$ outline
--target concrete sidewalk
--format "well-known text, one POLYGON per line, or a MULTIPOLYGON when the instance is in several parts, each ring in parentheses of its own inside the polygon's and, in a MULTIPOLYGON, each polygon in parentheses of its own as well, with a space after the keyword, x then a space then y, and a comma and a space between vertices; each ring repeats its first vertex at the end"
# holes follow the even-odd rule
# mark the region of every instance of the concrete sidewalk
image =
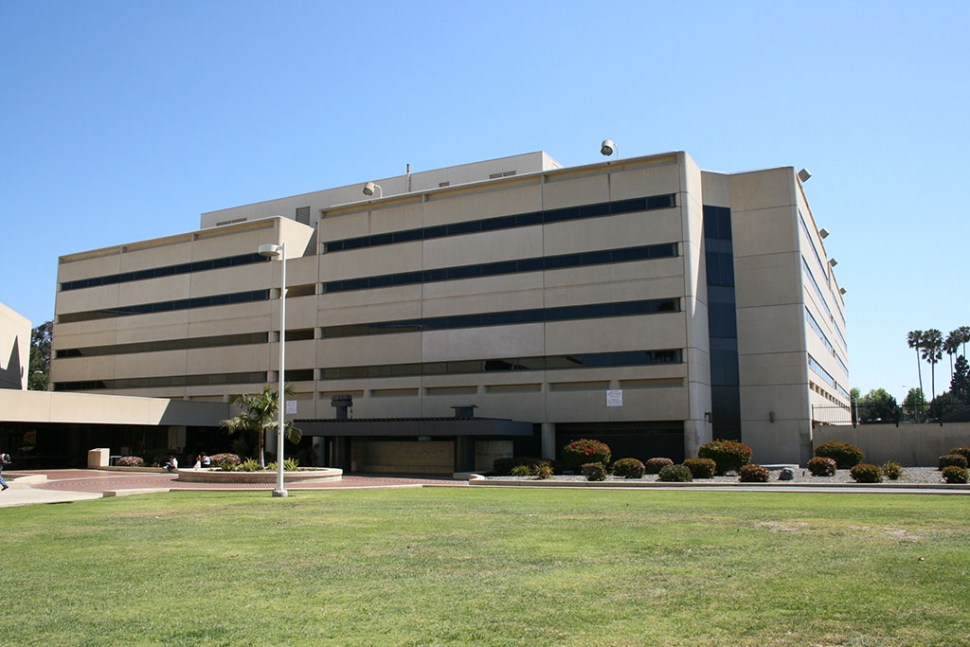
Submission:
POLYGON ((35 485, 47 482, 47 477, 43 475, 32 475, 5 479, 9 486, 6 490, 0 491, 0 507, 7 507, 37 504, 69 503, 74 501, 101 498, 103 493, 95 492, 79 492, 48 490, 33 487, 35 485))

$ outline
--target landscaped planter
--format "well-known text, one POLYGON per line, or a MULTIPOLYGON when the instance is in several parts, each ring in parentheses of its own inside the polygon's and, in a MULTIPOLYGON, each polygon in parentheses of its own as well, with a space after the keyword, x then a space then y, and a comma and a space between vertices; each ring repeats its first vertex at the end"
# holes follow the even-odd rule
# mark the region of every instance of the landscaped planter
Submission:
MULTIPOLYGON (((275 483, 277 479, 277 471, 258 471, 254 472, 234 471, 226 471, 219 469, 185 469, 178 472, 178 481, 200 483, 275 483)), ((284 483, 293 483, 307 481, 340 481, 342 477, 342 470, 335 468, 311 468, 284 472, 284 483)))

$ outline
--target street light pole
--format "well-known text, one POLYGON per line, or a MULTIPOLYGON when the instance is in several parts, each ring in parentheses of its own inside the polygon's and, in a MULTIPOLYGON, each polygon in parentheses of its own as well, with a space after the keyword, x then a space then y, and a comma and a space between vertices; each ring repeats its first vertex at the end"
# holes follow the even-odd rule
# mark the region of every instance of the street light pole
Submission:
POLYGON ((288 493, 284 485, 284 438, 285 416, 285 309, 286 287, 286 258, 285 243, 278 245, 271 244, 259 245, 258 252, 262 256, 273 257, 280 256, 281 262, 280 322, 279 344, 280 348, 278 400, 278 427, 277 450, 277 482, 272 497, 287 497, 288 493))

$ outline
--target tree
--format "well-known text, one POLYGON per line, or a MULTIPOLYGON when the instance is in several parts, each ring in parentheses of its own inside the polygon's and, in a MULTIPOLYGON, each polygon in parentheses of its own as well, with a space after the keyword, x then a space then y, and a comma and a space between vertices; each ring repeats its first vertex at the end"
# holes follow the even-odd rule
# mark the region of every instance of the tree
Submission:
POLYGON ((954 368, 954 356, 958 351, 962 341, 961 331, 958 329, 950 332, 943 343, 943 350, 949 356, 951 373, 951 379, 952 379, 954 368))
POLYGON ((888 393, 885 389, 881 388, 871 390, 859 400, 860 417, 862 422, 866 423, 873 422, 895 422, 897 415, 897 403, 894 397, 888 393))
POLYGON ((935 364, 942 359, 942 354, 943 340, 942 333, 936 329, 928 329, 923 335, 921 343, 923 360, 928 362, 931 366, 931 393, 932 399, 936 399, 935 384, 935 364))
POLYGON ((52 321, 48 321, 32 329, 29 366, 28 389, 44 391, 48 390, 49 383, 52 334, 52 321))
POLYGON ((957 329, 960 336, 960 341, 963 347, 963 356, 966 357, 967 356, 966 349, 966 345, 970 340, 970 326, 962 326, 957 329))
POLYGON ((918 419, 918 413, 926 409, 926 399, 921 389, 917 388, 910 388, 903 403, 903 410, 915 419, 918 419))
POLYGON ((961 356, 957 358, 954 372, 951 378, 950 392, 956 400, 966 405, 970 405, 970 364, 965 356, 961 356))
MULTIPOLYGON (((265 469, 265 436, 268 431, 272 431, 278 428, 278 420, 277 415, 279 403, 277 393, 268 385, 258 394, 234 394, 230 396, 230 404, 239 406, 241 410, 233 418, 222 421, 222 425, 230 435, 240 432, 248 431, 257 433, 258 443, 258 455, 260 467, 265 469)), ((287 421, 283 424, 287 439, 292 443, 298 443, 302 437, 302 431, 294 426, 291 422, 287 421)), ((284 393, 293 394, 288 388, 284 393)))
MULTIPOLYGON (((916 350, 919 381, 919 388, 921 393, 924 392, 921 374, 921 366, 920 351, 923 340, 924 333, 920 330, 909 331, 907 335, 907 340, 908 346, 916 350)), ((917 418, 921 417, 922 410, 916 412, 917 418)))

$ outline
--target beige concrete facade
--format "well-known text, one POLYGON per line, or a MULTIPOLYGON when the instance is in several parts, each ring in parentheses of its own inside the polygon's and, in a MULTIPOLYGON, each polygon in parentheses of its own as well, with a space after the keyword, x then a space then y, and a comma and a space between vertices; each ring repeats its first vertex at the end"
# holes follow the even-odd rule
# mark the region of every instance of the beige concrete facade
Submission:
MULTIPOLYGON (((297 418, 332 418, 331 395, 352 394, 357 418, 444 417, 459 405, 477 405, 479 416, 531 421, 536 425, 535 452, 552 457, 571 436, 605 433, 624 451, 646 459, 670 448, 656 439, 675 437, 681 456, 693 456, 698 446, 714 437, 721 419, 711 393, 723 372, 712 359, 708 262, 712 249, 731 249, 705 238, 709 207, 721 208, 733 231, 729 298, 723 284, 713 288, 720 299, 735 299, 736 336, 715 341, 719 358, 732 345, 738 374, 730 379, 740 418, 740 435, 761 462, 800 462, 812 448, 812 403, 849 405, 844 307, 802 186, 791 167, 739 174, 702 172, 686 153, 668 153, 563 169, 543 152, 377 181, 383 195, 362 197, 360 184, 204 214, 198 232, 76 254, 60 258, 52 375, 54 389, 197 400, 219 400, 278 381, 280 263, 247 260, 261 243, 287 243, 287 384, 296 392, 297 418), (807 324, 810 312, 821 334, 807 324)), ((403 462, 440 468, 454 452, 444 444, 375 440, 368 445, 355 440, 354 458, 377 472, 403 462)))
POLYGON ((0 389, 8 389, 27 390, 31 335, 32 326, 30 321, 0 302, 0 389))

